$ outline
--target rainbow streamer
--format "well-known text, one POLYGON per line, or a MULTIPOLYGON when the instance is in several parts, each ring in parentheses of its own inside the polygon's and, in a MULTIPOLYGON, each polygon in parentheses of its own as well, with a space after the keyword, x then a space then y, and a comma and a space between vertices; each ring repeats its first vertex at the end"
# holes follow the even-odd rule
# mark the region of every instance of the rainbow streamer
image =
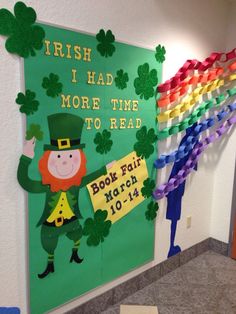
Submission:
POLYGON ((222 138, 225 133, 236 124, 236 102, 233 100, 230 105, 225 103, 230 99, 235 98, 236 92, 236 86, 235 82, 236 78, 236 48, 227 53, 213 53, 202 62, 195 60, 187 60, 174 77, 159 85, 156 89, 160 94, 156 102, 158 107, 161 109, 157 117, 159 123, 170 121, 179 117, 179 122, 158 131, 158 140, 163 140, 185 130, 200 120, 212 108, 219 111, 209 117, 201 120, 179 148, 166 155, 161 155, 154 163, 155 169, 161 169, 173 162, 177 162, 185 157, 190 153, 189 157, 182 169, 172 178, 167 182, 158 186, 153 193, 153 197, 158 200, 166 196, 184 182, 188 176, 194 169, 200 157, 210 143, 222 138), (215 126, 216 130, 208 136, 200 140, 201 133, 215 126), (185 118, 181 120, 181 116, 197 105, 197 108, 185 118), (208 100, 199 102, 204 94, 208 95, 208 100), (209 95, 214 92, 219 94, 209 99, 209 95), (172 109, 164 108, 168 106, 172 106, 172 109), (218 127, 217 128, 217 123, 221 123, 218 127))

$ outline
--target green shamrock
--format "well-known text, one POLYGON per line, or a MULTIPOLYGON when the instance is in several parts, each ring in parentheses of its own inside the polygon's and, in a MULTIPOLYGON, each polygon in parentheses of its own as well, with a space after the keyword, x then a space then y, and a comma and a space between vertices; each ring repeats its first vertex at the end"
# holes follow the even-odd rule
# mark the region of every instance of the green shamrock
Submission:
POLYGON ((115 47, 113 44, 113 43, 115 40, 115 36, 113 35, 111 30, 108 30, 105 34, 105 32, 102 28, 96 36, 96 39, 100 42, 97 46, 97 50, 99 51, 101 55, 106 57, 111 56, 112 56, 115 51, 115 47))
POLYGON ((100 132, 96 133, 94 140, 94 143, 97 144, 96 151, 101 154, 105 154, 110 151, 113 144, 113 142, 110 138, 111 136, 111 132, 109 132, 105 128, 101 134, 100 132))
POLYGON ((27 6, 22 2, 17 2, 14 7, 15 17, 11 12, 6 9, 0 9, 0 34, 4 36, 8 36, 8 39, 6 41, 5 46, 8 52, 17 54, 22 57, 27 58, 31 53, 31 57, 36 55, 35 50, 40 50, 43 45, 43 38, 45 37, 45 33, 42 27, 34 25, 36 18, 36 13, 33 8, 27 6))
POLYGON ((123 89, 127 87, 127 83, 129 80, 128 73, 123 73, 125 72, 121 69, 116 72, 117 76, 116 78, 115 76, 115 84, 119 89, 123 89))
POLYGON ((84 224, 83 233, 86 236, 88 236, 87 241, 88 246, 98 246, 100 242, 104 242, 104 238, 108 236, 110 229, 111 225, 111 221, 110 220, 106 220, 108 213, 106 210, 102 210, 100 209, 95 212, 93 220, 92 218, 87 218, 84 224))
POLYGON ((31 140, 34 136, 37 140, 41 141, 43 138, 43 133, 41 129, 40 125, 36 124, 31 124, 28 130, 27 130, 25 139, 27 140, 31 140))
POLYGON ((149 178, 147 178, 147 179, 143 181, 143 187, 141 188, 141 192, 143 197, 148 198, 153 195, 152 194, 152 193, 155 187, 155 182, 149 178))
POLYGON ((156 141, 157 137, 153 128, 152 128, 148 130, 146 126, 143 126, 141 129, 136 132, 136 137, 138 141, 134 145, 134 149, 136 152, 137 156, 141 157, 142 158, 149 158, 150 155, 154 152, 154 148, 153 143, 156 141))
POLYGON ((159 207, 158 203, 152 201, 148 204, 147 208, 149 209, 145 212, 146 219, 149 220, 154 220, 156 218, 158 209, 159 209, 159 207))
POLYGON ((166 51, 164 46, 158 45, 156 48, 156 52, 155 56, 156 60, 160 63, 163 63, 165 60, 165 55, 166 51))
POLYGON ((62 83, 59 82, 59 76, 53 73, 50 73, 49 78, 48 77, 44 77, 43 79, 42 86, 45 90, 46 88, 46 94, 50 97, 54 98, 58 96, 62 91, 62 87, 63 87, 62 83))
POLYGON ((135 91, 137 95, 140 95, 140 98, 143 99, 148 100, 149 98, 154 96, 154 86, 156 86, 158 82, 157 75, 157 70, 153 69, 149 72, 149 65, 148 63, 144 63, 144 64, 139 66, 138 69, 138 73, 139 77, 135 78, 134 83, 135 91))
POLYGON ((36 95, 36 93, 29 90, 26 90, 26 94, 24 95, 22 92, 18 93, 16 100, 15 100, 17 104, 21 105, 20 110, 20 112, 24 113, 27 115, 33 114, 38 110, 39 102, 35 99, 36 95))

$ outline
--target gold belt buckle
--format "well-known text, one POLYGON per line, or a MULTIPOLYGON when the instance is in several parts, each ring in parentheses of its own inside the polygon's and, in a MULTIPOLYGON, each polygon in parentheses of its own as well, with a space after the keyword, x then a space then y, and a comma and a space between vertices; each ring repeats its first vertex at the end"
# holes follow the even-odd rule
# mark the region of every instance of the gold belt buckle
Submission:
POLYGON ((58 227, 62 226, 64 222, 64 220, 63 216, 60 216, 56 218, 55 221, 55 226, 58 227))

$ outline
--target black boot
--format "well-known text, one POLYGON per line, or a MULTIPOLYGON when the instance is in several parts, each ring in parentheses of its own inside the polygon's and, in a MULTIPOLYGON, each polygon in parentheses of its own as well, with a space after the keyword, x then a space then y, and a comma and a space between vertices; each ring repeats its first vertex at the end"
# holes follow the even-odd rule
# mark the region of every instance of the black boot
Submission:
POLYGON ((51 261, 49 261, 46 268, 44 272, 40 274, 38 274, 38 278, 42 279, 48 275, 49 273, 53 273, 54 271, 54 263, 51 261))
POLYGON ((74 249, 73 248, 72 253, 70 260, 70 263, 74 262, 73 261, 77 263, 82 263, 83 259, 81 259, 78 255, 78 249, 74 249))

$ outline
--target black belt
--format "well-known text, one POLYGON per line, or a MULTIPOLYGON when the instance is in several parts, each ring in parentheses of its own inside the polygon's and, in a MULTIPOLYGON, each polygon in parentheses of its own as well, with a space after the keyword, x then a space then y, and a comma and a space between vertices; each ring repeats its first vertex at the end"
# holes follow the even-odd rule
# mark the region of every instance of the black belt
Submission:
MULTIPOLYGON (((74 216, 70 219, 63 219, 63 224, 60 226, 63 226, 67 224, 76 220, 78 219, 76 218, 78 217, 74 216)), ((47 226, 56 227, 59 227, 57 226, 56 226, 55 221, 50 223, 50 222, 45 221, 43 224, 47 226)))

